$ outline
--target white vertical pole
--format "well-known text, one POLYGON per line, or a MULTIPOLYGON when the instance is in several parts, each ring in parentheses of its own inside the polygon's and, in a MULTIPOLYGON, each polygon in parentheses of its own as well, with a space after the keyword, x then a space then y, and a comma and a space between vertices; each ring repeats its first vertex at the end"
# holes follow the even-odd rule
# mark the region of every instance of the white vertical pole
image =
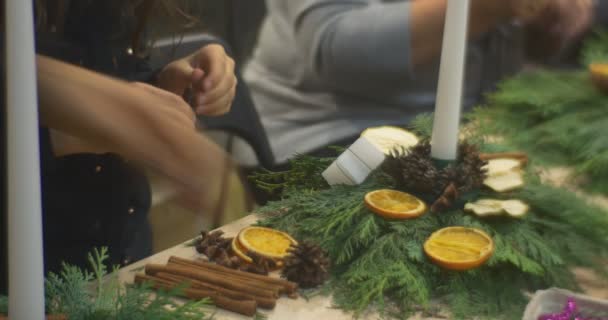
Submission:
POLYGON ((44 297, 43 251, 39 152, 36 67, 34 43, 33 0, 6 0, 6 68, 7 122, 8 216, 9 318, 16 320, 41 320, 45 318, 44 297))
POLYGON ((464 70, 470 0, 448 0, 443 39, 439 79, 431 144, 431 154, 434 159, 451 161, 457 159, 457 152, 463 85, 464 70))

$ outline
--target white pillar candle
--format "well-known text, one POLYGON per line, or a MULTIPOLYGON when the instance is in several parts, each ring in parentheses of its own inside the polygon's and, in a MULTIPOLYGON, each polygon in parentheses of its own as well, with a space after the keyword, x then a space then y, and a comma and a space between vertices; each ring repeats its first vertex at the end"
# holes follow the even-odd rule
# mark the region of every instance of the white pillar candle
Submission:
POLYGON ((43 252, 39 152, 37 99, 36 68, 34 45, 33 13, 32 0, 7 0, 5 9, 6 19, 6 68, 7 122, 8 215, 9 319, 45 319, 44 298, 43 252))
POLYGON ((444 30, 440 69, 433 128, 431 143, 432 157, 439 160, 457 160, 458 138, 462 100, 463 82, 467 35, 468 20, 470 0, 448 0, 445 25, 444 30))

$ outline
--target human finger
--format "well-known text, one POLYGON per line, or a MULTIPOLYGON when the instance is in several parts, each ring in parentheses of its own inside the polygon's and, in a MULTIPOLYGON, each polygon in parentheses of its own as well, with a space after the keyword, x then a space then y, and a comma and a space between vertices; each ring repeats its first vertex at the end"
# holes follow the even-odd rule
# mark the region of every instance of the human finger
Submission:
MULTIPOLYGON (((234 62, 231 58, 224 68, 225 72, 225 76, 217 81, 220 81, 209 91, 203 91, 200 97, 197 102, 197 108, 202 105, 209 105, 215 103, 215 101, 221 98, 226 95, 226 93, 230 92, 232 88, 236 86, 237 82, 236 77, 234 73, 234 62)), ((204 82, 208 81, 207 77, 204 82)))
POLYGON ((236 90, 236 86, 234 86, 223 96, 218 99, 212 103, 200 106, 196 109, 196 113, 201 115, 212 116, 217 116, 222 115, 230 111, 235 96, 236 90))

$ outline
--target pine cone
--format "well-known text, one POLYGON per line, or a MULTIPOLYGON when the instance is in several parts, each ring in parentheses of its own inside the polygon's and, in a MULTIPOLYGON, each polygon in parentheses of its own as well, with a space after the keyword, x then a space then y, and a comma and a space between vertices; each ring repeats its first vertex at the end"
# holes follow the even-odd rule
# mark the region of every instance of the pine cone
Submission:
POLYGON ((310 288, 315 287, 325 282, 329 276, 330 261, 325 251, 319 246, 310 242, 302 242, 296 246, 292 246, 289 250, 290 254, 286 257, 284 263, 285 265, 281 275, 289 280, 298 283, 303 288, 310 288))
POLYGON ((441 196, 432 204, 431 208, 431 212, 441 212, 446 210, 453 206, 454 202, 456 201, 459 196, 458 191, 454 183, 450 183, 441 196))
POLYGON ((435 199, 431 207, 434 212, 448 210, 456 201, 458 196, 482 187, 486 174, 484 167, 488 162, 480 159, 478 148, 474 145, 464 142, 459 145, 459 158, 457 162, 444 168, 438 169, 431 158, 431 148, 428 139, 420 142, 409 150, 401 149, 393 150, 384 163, 383 170, 394 178, 398 188, 407 192, 429 196, 435 199))
POLYGON ((433 163, 430 156, 430 143, 425 140, 413 147, 408 151, 404 149, 400 149, 393 150, 384 163, 383 170, 394 178, 399 188, 413 192, 438 195, 437 184, 439 172, 433 163))
POLYGON ((455 182, 460 194, 465 193, 481 187, 486 176, 486 171, 484 167, 487 163, 487 161, 482 160, 477 146, 464 142, 459 147, 459 162, 457 175, 455 177, 455 182))

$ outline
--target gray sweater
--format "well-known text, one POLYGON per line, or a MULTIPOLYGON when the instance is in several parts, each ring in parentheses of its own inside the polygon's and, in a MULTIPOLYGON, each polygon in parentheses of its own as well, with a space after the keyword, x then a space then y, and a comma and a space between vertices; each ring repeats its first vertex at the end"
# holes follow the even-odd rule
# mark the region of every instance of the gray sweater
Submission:
MULTIPOLYGON (((266 0, 268 13, 260 33, 257 47, 244 75, 270 141, 277 163, 283 163, 298 153, 306 153, 359 133, 367 127, 387 124, 404 125, 419 113, 433 111, 438 74, 438 62, 413 70, 409 62, 410 51, 409 30, 409 1, 353 0, 266 0)), ((501 75, 516 68, 520 61, 515 41, 519 41, 519 33, 509 26, 501 29, 469 46, 465 86, 465 105, 469 106, 479 100, 481 93, 489 89, 501 75), (505 55, 508 47, 517 50, 505 55)))

